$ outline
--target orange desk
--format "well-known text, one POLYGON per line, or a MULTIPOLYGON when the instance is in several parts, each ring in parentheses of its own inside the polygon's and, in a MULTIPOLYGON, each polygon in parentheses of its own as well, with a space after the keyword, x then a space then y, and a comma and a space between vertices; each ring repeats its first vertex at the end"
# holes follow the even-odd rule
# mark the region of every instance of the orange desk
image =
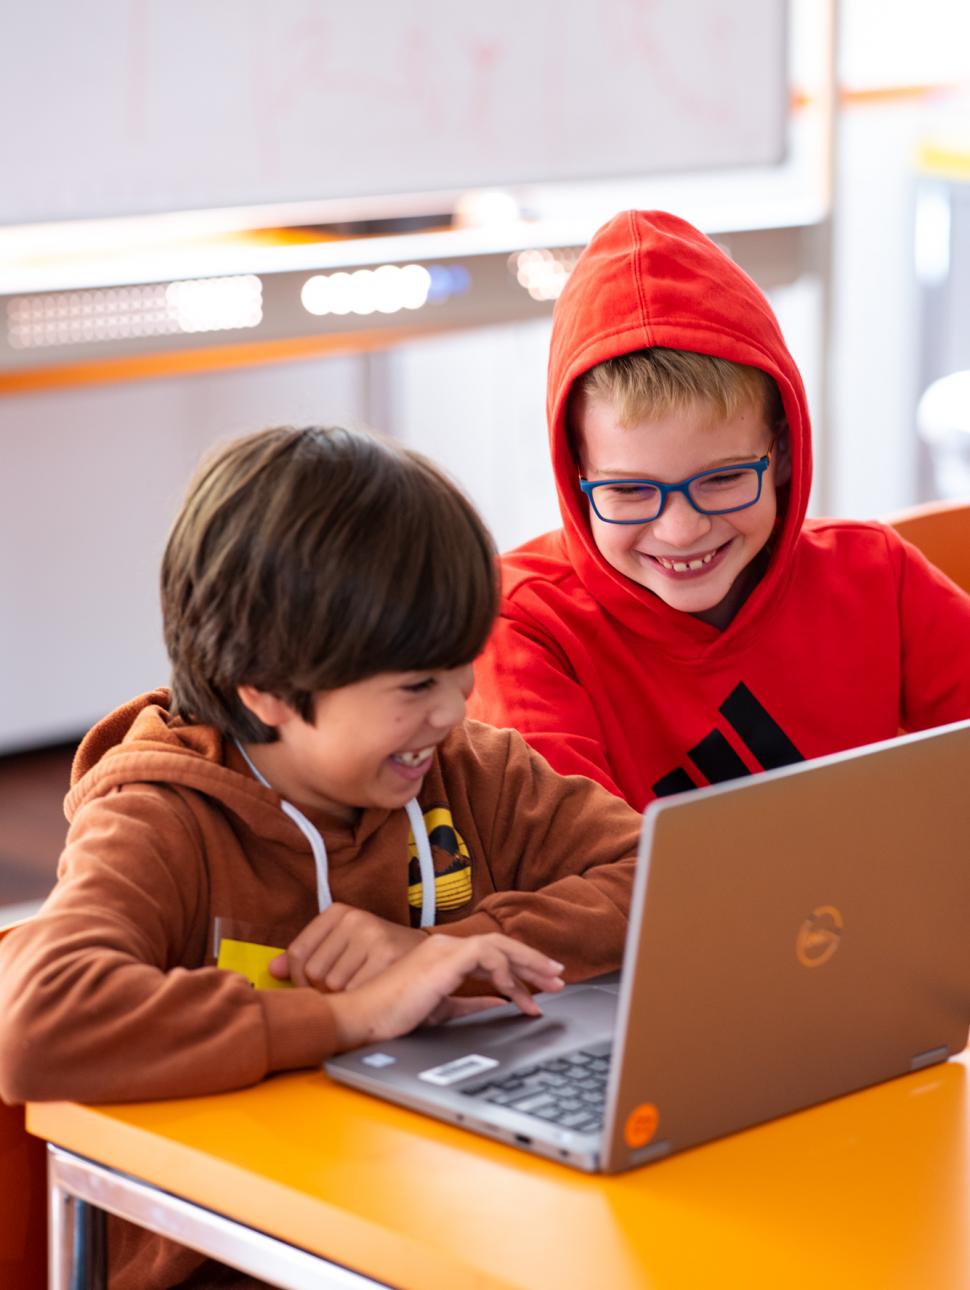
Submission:
POLYGON ((417 1290, 637 1290, 780 1290, 970 1290, 970 1165, 968 1161, 968 1051, 958 1059, 625 1174, 608 1178, 586 1176, 340 1088, 317 1072, 282 1076, 245 1091, 206 1098, 108 1107, 35 1103, 27 1113, 31 1132, 78 1155, 118 1170, 387 1285, 417 1290))

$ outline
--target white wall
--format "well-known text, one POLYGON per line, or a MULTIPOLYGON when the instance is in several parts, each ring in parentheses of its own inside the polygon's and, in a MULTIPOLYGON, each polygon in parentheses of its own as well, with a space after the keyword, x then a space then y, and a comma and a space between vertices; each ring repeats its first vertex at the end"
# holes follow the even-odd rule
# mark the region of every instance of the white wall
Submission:
MULTIPOLYGON (((965 0, 923 0, 917 7, 909 0, 840 0, 840 80, 852 94, 839 122, 833 275, 834 302, 830 348, 833 381, 831 455, 831 511, 856 517, 884 515, 923 499, 929 476, 921 463, 916 430, 916 406, 924 379, 922 304, 916 280, 914 212, 919 178, 919 144, 969 114, 953 87, 970 88, 970 7, 965 0), (949 87, 944 93, 866 99, 857 93, 930 85, 949 87)), ((970 155, 970 131, 965 124, 962 133, 965 151, 970 155)), ((946 257, 947 247, 937 246, 933 255, 946 257)))
POLYGON ((550 324, 544 320, 447 336, 397 350, 387 356, 389 432, 434 458, 460 483, 485 517, 500 549, 507 549, 558 525, 559 517, 549 461, 545 423, 545 377, 550 324))
POLYGON ((0 751, 72 737, 114 705, 167 679, 157 602, 158 568, 167 530, 193 466, 206 448, 219 439, 277 422, 353 421, 362 415, 361 364, 349 358, 175 379, 69 389, 0 399, 3 503, 0 507, 0 589, 0 751))
POLYGON ((915 412, 920 338, 913 246, 914 158, 919 111, 909 104, 853 107, 844 114, 841 134, 833 273, 834 300, 831 354, 833 387, 831 453, 831 510, 835 514, 859 517, 886 515, 917 500, 915 412))

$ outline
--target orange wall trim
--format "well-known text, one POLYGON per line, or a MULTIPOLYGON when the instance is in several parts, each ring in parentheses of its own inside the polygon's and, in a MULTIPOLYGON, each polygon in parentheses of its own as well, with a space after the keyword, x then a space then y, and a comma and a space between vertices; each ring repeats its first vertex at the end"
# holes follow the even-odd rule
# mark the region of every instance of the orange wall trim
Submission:
POLYGON ((190 349, 138 354, 0 372, 0 396, 79 386, 171 377, 342 354, 373 351, 442 332, 441 327, 417 327, 413 324, 406 327, 336 333, 190 349))
MULTIPOLYGON (((961 87, 954 84, 944 83, 931 83, 927 84, 885 86, 881 87, 857 88, 850 86, 841 86, 837 94, 841 107, 859 107, 885 103, 900 102, 952 93, 961 87)), ((790 101, 793 111, 803 109, 817 102, 818 96, 796 87, 791 92, 790 101)))

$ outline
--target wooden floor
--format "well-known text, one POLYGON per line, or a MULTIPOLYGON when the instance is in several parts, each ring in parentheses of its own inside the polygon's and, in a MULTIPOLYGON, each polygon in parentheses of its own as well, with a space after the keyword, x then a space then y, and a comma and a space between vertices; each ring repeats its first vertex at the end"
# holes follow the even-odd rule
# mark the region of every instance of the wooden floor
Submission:
POLYGON ((0 758, 0 907, 44 899, 54 883, 57 863, 66 831, 66 823, 63 813, 63 799, 68 787, 74 743, 0 758))

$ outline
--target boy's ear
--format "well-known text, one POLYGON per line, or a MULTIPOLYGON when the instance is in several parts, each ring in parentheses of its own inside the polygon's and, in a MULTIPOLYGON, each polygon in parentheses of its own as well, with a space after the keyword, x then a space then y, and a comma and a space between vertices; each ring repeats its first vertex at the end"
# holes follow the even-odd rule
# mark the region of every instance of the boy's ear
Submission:
POLYGON ((790 440, 787 428, 782 428, 776 437, 772 460, 775 488, 780 487, 788 483, 791 477, 791 465, 790 440))
POLYGON ((237 686, 237 695, 244 706, 266 725, 277 728, 296 715, 293 708, 278 696, 259 690, 247 683, 237 686))

